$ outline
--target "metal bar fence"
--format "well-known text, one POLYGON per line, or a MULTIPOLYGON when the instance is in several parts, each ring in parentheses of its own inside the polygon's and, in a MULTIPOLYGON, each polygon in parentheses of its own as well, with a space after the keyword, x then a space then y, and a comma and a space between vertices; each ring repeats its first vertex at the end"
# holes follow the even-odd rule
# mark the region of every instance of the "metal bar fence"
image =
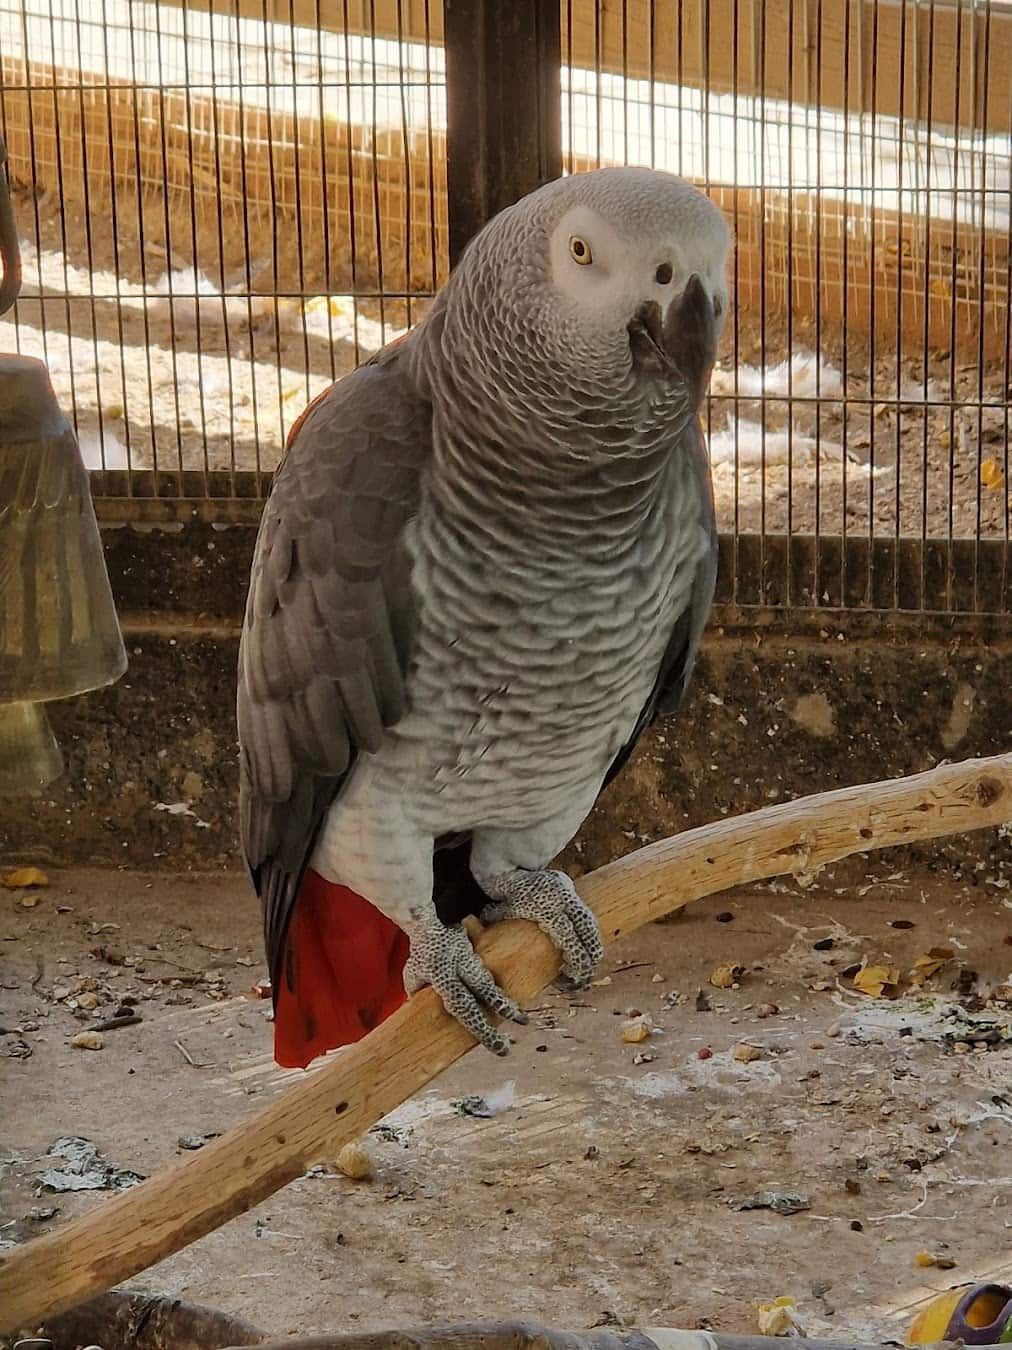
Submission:
POLYGON ((539 39, 508 22, 471 29, 487 8, 473 1, 374 0, 0 0, 0 132, 7 142, 26 267, 23 296, 0 330, 0 346, 44 357, 83 443, 101 516, 117 521, 255 520, 289 426, 310 397, 415 321, 446 274, 451 250, 480 217, 557 166, 559 138, 566 172, 606 163, 646 163, 685 174, 720 201, 735 228, 734 313, 711 387, 707 418, 724 552, 722 596, 739 604, 1010 613, 1009 399, 1012 364, 1012 9, 1008 0, 561 0, 557 13, 528 0, 539 39), (465 80, 476 59, 488 65, 485 79, 465 80), (515 66, 522 38, 528 55, 522 82, 515 66), (448 92, 446 66, 464 73, 448 92))

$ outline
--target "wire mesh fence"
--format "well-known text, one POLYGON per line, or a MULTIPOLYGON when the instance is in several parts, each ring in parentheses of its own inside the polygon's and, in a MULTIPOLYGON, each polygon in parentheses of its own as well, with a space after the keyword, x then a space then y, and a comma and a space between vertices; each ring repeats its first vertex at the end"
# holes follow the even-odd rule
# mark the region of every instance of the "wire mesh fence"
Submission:
MULTIPOLYGON (((1012 267, 1012 4, 1000 0, 562 0, 562 128, 566 170, 633 162, 674 170, 700 184, 725 207, 736 233, 734 314, 712 383, 707 416, 724 553, 723 595, 739 602, 1007 612, 1009 608, 1009 423, 1012 267)), ((437 0, 30 0, 0 0, 0 131, 7 140, 25 254, 26 288, 0 344, 45 358, 60 399, 72 414, 105 512, 124 519, 255 514, 291 423, 316 392, 415 321, 447 272, 446 93, 442 11, 437 0)))

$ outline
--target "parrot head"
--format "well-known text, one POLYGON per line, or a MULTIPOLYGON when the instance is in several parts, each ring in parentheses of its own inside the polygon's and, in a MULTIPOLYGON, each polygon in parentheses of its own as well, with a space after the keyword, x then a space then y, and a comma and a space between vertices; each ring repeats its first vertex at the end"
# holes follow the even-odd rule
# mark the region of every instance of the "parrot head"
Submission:
POLYGON ((481 395, 507 423, 563 434, 566 421, 622 436, 648 412, 651 421, 700 408, 728 308, 727 269, 731 234, 719 208, 692 185, 674 175, 642 168, 608 168, 552 181, 499 214, 470 242, 441 298, 441 351, 481 395))

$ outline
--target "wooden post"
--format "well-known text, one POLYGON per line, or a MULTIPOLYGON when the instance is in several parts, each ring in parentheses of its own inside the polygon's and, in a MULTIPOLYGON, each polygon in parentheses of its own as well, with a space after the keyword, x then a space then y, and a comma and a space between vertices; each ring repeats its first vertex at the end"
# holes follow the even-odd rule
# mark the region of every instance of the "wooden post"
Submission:
MULTIPOLYGON (((437 995, 426 987, 363 1040, 326 1060, 275 1101, 186 1159, 45 1235, 14 1249, 0 1261, 0 1332, 29 1327, 143 1270, 254 1206, 359 1136, 475 1046, 472 1036, 445 1012, 437 995)), ((648 846, 580 879, 577 889, 597 915, 606 945, 700 897, 779 874, 808 874, 847 855, 1002 824, 1012 819, 1012 755, 944 765, 915 776, 836 790, 719 821, 648 846)), ((528 1001, 557 976, 561 958, 549 939, 530 923, 515 920, 484 930, 476 948, 504 989, 521 1002, 528 1001)))
POLYGON ((450 263, 455 264, 466 244, 488 219, 529 192, 561 174, 561 24, 559 0, 446 0, 444 17, 447 84, 447 169, 450 263))

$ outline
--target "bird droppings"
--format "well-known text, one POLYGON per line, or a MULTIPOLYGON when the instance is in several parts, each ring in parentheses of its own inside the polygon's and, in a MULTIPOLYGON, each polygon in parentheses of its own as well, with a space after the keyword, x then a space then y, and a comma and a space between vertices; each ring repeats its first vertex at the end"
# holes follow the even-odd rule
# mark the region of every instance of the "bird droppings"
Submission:
POLYGON ((809 1196, 801 1192, 771 1189, 764 1189, 737 1202, 734 1207, 741 1210, 767 1209, 783 1216, 788 1216, 812 1209, 809 1196))
POLYGON ((36 1194, 43 1192, 69 1192, 89 1190, 127 1189, 145 1179, 140 1173, 129 1169, 118 1168, 108 1162, 93 1142, 81 1136, 63 1136, 54 1141, 46 1152, 46 1157, 58 1160, 59 1166, 45 1169, 35 1177, 36 1194))

